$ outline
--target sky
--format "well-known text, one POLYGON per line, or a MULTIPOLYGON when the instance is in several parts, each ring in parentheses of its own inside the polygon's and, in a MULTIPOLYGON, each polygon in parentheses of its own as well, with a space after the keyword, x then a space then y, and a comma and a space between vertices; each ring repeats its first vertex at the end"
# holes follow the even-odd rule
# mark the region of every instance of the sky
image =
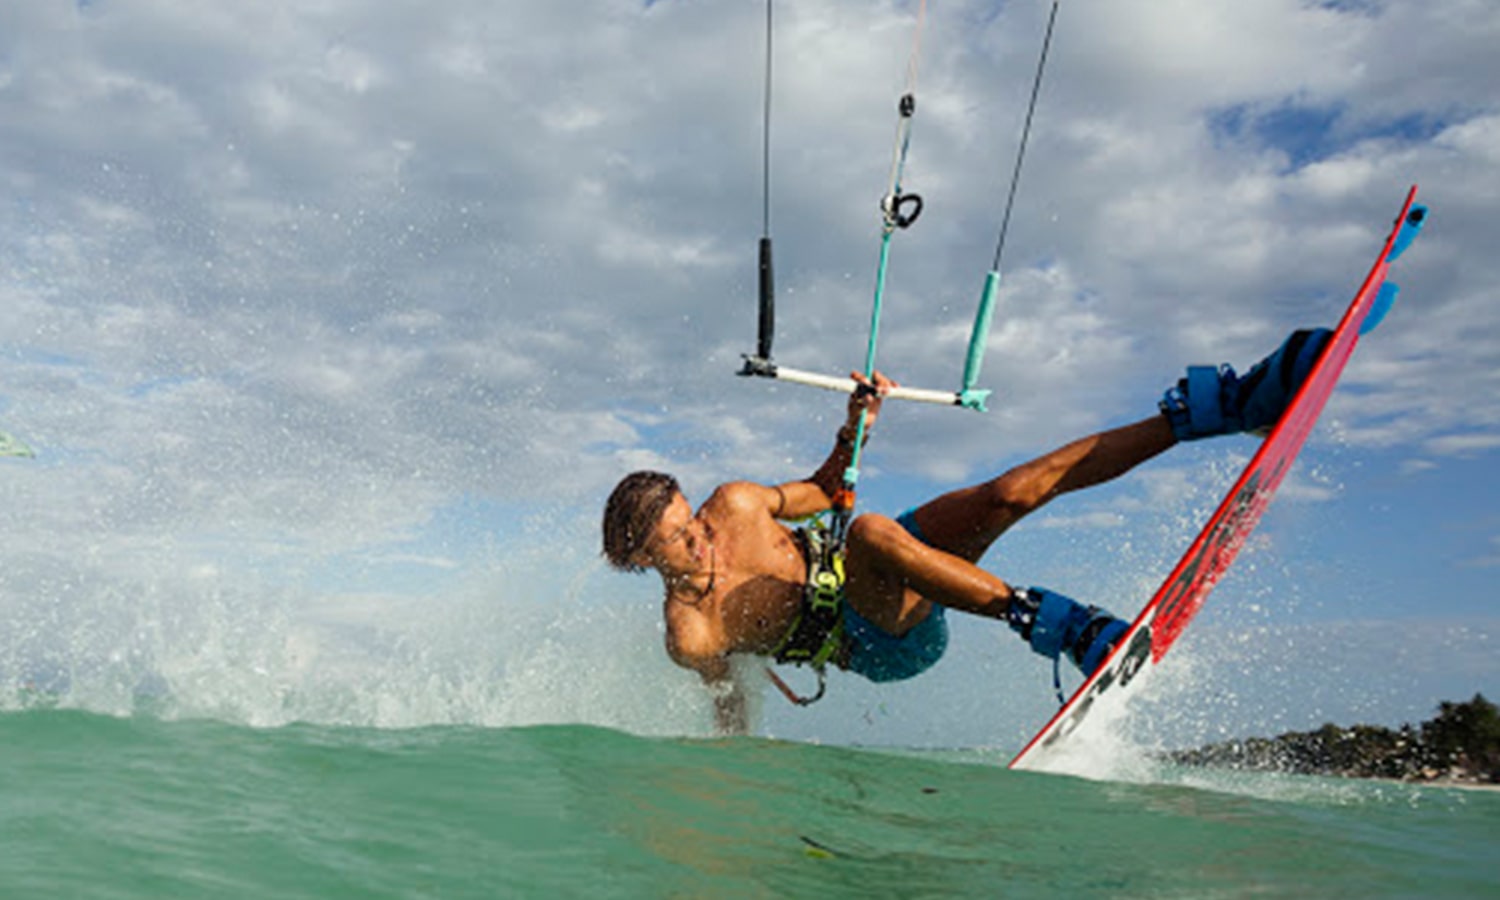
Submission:
MULTIPOLYGON (((731 478, 784 482, 816 469, 843 417, 837 395, 734 375, 755 340, 756 243, 761 234, 763 4, 749 0, 188 4, 164 0, 0 1, 0 424, 36 451, 35 459, 0 459, 0 671, 11 705, 40 683, 82 708, 129 709, 147 694, 179 713, 275 724, 300 718, 384 725, 584 721, 658 734, 704 731, 705 701, 661 653, 658 582, 609 573, 598 559, 598 514, 613 483, 639 467, 674 471, 695 501, 731 478)), ((1296 326, 1332 323, 1355 291, 1411 184, 1433 211, 1423 236, 1391 270, 1402 300, 1356 353, 1312 440, 1253 543, 1178 650, 1184 660, 1145 720, 1188 720, 1187 736, 1347 721, 1420 721, 1442 700, 1500 691, 1493 581, 1500 568, 1500 255, 1500 10, 1488 1, 1067 0, 1061 10, 1006 246, 1004 281, 982 379, 995 393, 987 413, 890 403, 863 464, 861 507, 891 514, 1091 431, 1146 417, 1187 363, 1252 363, 1296 326)), ((776 5, 770 171, 778 292, 777 361, 838 375, 862 365, 895 117, 914 31, 916 3, 807 0, 776 5)), ((906 187, 927 201, 920 223, 894 236, 878 365, 906 385, 956 388, 974 306, 988 269, 1050 3, 928 3, 906 187)), ((1146 601, 1256 446, 1242 436, 1181 447, 1103 490, 1057 501, 1005 538, 985 564, 1016 584, 1042 584, 1131 615, 1146 601)), ((836 675, 832 699, 808 712, 765 703, 761 733, 840 742, 1019 745, 1050 705, 1050 669, 988 623, 957 623, 952 657, 923 679, 880 690, 836 675)))

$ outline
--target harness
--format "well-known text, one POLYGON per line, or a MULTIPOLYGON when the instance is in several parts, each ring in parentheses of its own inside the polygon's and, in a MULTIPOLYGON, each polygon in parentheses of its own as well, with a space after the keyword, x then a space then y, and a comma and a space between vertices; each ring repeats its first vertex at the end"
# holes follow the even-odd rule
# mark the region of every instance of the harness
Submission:
POLYGON ((819 688, 816 695, 810 698, 797 697, 768 667, 767 672, 777 686, 792 702, 805 706, 821 698, 825 688, 824 669, 830 663, 842 667, 846 656, 847 645, 842 616, 845 583, 844 550, 825 524, 816 522, 795 531, 807 563, 807 574, 800 608, 786 634, 770 655, 779 664, 810 665, 819 675, 819 688))

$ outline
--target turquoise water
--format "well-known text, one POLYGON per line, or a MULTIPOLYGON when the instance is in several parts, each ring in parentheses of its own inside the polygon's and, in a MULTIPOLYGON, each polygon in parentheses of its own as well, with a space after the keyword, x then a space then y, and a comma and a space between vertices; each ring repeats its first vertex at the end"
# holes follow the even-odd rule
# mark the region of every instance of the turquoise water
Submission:
POLYGON ((750 739, 719 741, 647 738, 595 727, 365 729, 303 725, 258 729, 218 722, 112 717, 58 709, 0 713, 0 884, 6 897, 331 896, 452 897, 1153 896, 1494 896, 1500 889, 1500 794, 1448 788, 1160 769, 1144 784, 1009 772, 987 754, 881 752, 750 739))

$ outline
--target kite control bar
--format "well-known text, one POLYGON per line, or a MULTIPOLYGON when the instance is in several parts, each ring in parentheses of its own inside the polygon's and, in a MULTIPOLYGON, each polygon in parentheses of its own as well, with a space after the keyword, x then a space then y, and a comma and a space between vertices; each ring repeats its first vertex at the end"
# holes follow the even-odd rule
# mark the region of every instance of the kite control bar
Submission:
MULTIPOLYGON (((1003 249, 1059 6, 1054 0, 1033 84, 992 267, 985 280, 968 345, 960 389, 953 391, 905 388, 894 388, 888 397, 984 411, 991 391, 977 388, 1000 286, 1003 249)), ((740 375, 772 378, 845 393, 855 392, 859 384, 852 378, 834 377, 781 366, 772 361, 775 322, 774 281, 770 224, 771 12, 771 0, 767 0, 765 101, 763 139, 763 231, 759 248, 759 324, 756 354, 745 356, 740 375)), ((901 190, 916 105, 915 84, 921 32, 926 0, 918 5, 916 29, 907 74, 907 88, 898 101, 898 122, 889 188, 881 202, 882 236, 864 373, 872 378, 891 236, 896 230, 910 227, 922 212, 921 196, 901 190)))
MULTIPOLYGON (((744 355, 745 364, 738 374, 745 376, 765 377, 843 393, 854 393, 860 386, 853 378, 832 376, 786 367, 764 358, 744 355)), ((891 389, 885 398, 929 403, 939 405, 964 407, 984 411, 984 402, 991 391, 985 390, 948 391, 932 389, 898 387, 891 389)))

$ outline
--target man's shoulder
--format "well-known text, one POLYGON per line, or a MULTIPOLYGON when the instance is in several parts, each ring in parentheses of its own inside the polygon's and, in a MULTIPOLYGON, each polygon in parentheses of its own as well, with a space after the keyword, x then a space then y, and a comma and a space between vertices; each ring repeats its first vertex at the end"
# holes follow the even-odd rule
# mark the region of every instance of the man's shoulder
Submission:
POLYGON ((670 657, 681 666, 702 670, 706 661, 726 655, 728 648, 721 629, 715 627, 711 618, 701 607, 668 598, 664 612, 667 649, 670 657))
POLYGON ((722 484, 713 491, 703 505, 704 511, 720 515, 738 516, 769 512, 771 499, 774 495, 775 489, 747 481, 736 481, 722 484))

